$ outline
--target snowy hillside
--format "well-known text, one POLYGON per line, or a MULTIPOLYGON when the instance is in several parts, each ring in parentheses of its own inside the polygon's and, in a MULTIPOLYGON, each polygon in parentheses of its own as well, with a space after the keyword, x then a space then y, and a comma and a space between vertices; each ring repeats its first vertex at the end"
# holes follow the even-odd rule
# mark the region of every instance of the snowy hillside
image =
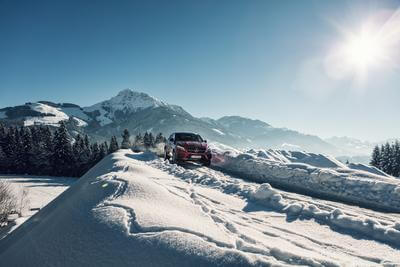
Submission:
POLYGON ((136 154, 126 150, 121 150, 104 159, 71 187, 7 237, 0 244, 0 258, 10 266, 28 265, 33 266, 54 265, 77 266, 267 266, 376 266, 381 265, 394 266, 400 257, 400 228, 397 222, 400 218, 397 214, 386 214, 334 202, 320 200, 278 190, 265 183, 259 184, 244 181, 211 169, 194 165, 183 167, 168 163, 149 154, 136 154))
POLYGON ((58 127, 61 121, 68 121, 72 124, 78 127, 86 127, 92 119, 79 106, 72 104, 58 104, 46 101, 41 101, 36 103, 27 103, 23 106, 9 107, 0 110, 0 119, 9 124, 15 124, 27 126, 38 125, 47 125, 55 127, 58 127))

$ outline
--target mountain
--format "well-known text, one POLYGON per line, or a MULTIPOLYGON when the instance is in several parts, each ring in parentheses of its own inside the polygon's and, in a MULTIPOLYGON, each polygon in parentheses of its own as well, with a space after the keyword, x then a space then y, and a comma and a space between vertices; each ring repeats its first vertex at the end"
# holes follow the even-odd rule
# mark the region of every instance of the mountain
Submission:
POLYGON ((133 134, 147 131, 155 134, 161 132, 167 135, 175 131, 191 131, 199 133, 207 139, 240 148, 272 148, 292 150, 304 150, 341 156, 340 149, 316 136, 308 135, 284 128, 276 128, 262 121, 236 116, 226 116, 216 120, 209 118, 196 118, 179 106, 169 104, 147 94, 129 89, 124 89, 114 97, 88 107, 82 107, 69 103, 55 103, 47 101, 40 101, 36 103, 28 103, 18 106, 0 109, 0 121, 6 124, 28 126, 37 124, 57 127, 60 121, 66 121, 67 127, 75 133, 87 133, 95 139, 100 141, 107 140, 113 135, 120 136, 122 130, 126 128, 133 134))
POLYGON ((303 134, 296 131, 284 128, 276 128, 260 120, 254 120, 237 116, 225 116, 216 121, 229 131, 239 135, 241 137, 246 137, 246 141, 250 143, 249 147, 265 147, 278 149, 295 150, 304 150, 321 152, 331 154, 336 154, 337 148, 316 136, 303 134))

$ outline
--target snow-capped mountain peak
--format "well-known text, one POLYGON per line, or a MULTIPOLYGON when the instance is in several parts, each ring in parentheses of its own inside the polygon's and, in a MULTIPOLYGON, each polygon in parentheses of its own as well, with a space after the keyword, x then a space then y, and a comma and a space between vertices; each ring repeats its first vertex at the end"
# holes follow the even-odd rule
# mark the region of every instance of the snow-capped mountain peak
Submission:
POLYGON ((129 88, 128 88, 121 91, 115 96, 109 99, 110 100, 103 101, 92 106, 83 109, 87 112, 97 112, 96 118, 102 126, 111 123, 115 117, 117 112, 120 114, 127 114, 135 112, 142 109, 159 107, 162 106, 168 106, 167 104, 145 93, 134 90, 129 88))
MULTIPOLYGON (((136 91, 128 88, 121 91, 114 97, 108 100, 98 103, 104 107, 108 107, 114 110, 118 110, 127 112, 145 108, 163 106, 167 104, 145 93, 136 91)), ((95 106, 99 104, 93 105, 95 106)))

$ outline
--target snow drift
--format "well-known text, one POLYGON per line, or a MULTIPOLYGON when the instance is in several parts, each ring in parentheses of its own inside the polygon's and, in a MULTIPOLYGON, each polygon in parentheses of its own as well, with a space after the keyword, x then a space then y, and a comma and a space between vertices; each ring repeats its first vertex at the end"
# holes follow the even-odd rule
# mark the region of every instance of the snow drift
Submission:
POLYGON ((256 150, 252 149, 245 152, 240 152, 236 150, 221 149, 219 146, 213 149, 214 156, 213 161, 213 165, 217 166, 224 170, 238 174, 243 177, 259 182, 266 182, 276 186, 303 193, 331 198, 342 201, 354 203, 366 207, 372 207, 394 212, 400 212, 400 181, 379 171, 375 168, 360 164, 347 166, 336 160, 330 157, 318 154, 299 152, 293 152, 273 150, 256 150))
POLYGON ((157 158, 151 153, 133 153, 127 150, 121 150, 104 159, 67 190, 0 242, 0 259, 8 266, 191 266, 284 266, 288 265, 315 266, 374 266, 382 264, 393 267, 398 258, 399 228, 395 216, 389 217, 379 212, 357 210, 375 219, 366 219, 339 203, 328 204, 299 195, 274 189, 268 184, 258 184, 238 179, 206 167, 197 166, 185 168, 157 158), (324 225, 337 226, 342 230, 355 230, 344 234, 324 225))
POLYGON ((290 195, 286 195, 281 191, 274 189, 269 183, 263 183, 259 185, 252 183, 240 182, 236 180, 232 180, 227 176, 221 173, 217 175, 214 173, 205 174, 202 172, 198 172, 173 164, 172 165, 161 160, 154 160, 149 162, 150 165, 193 183, 201 184, 218 189, 225 193, 238 195, 250 202, 255 202, 275 211, 286 214, 288 220, 300 218, 309 220, 313 219, 324 225, 335 227, 348 232, 400 247, 400 222, 393 223, 383 222, 359 214, 349 213, 341 209, 340 205, 328 206, 319 204, 317 208, 316 203, 312 203, 305 201, 294 201, 290 195))
POLYGON ((242 265, 262 264, 263 261, 235 249, 227 232, 222 229, 191 200, 185 199, 179 190, 171 191, 148 178, 173 179, 169 175, 148 166, 143 162, 128 157, 152 157, 147 154, 133 154, 127 150, 123 150, 105 158, 66 191, 4 239, 0 245, 0 259, 9 266, 133 266, 198 266, 221 265, 238 266, 242 265))

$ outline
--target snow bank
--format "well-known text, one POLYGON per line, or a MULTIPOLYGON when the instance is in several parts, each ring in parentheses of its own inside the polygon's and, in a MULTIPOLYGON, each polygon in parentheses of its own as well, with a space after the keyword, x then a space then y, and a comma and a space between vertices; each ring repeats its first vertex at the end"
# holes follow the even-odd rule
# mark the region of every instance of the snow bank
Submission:
POLYGON ((389 175, 375 167, 366 165, 365 164, 355 163, 351 163, 347 166, 351 169, 363 171, 379 175, 389 177, 391 176, 389 175))
POLYGON ((400 246, 400 223, 396 223, 393 225, 382 225, 377 221, 373 219, 346 215, 344 213, 341 209, 336 209, 329 211, 320 210, 319 208, 312 204, 303 203, 298 201, 291 201, 284 200, 281 194, 267 183, 266 183, 260 185, 257 189, 250 193, 250 196, 255 200, 278 211, 286 213, 289 217, 301 217, 312 218, 330 226, 337 227, 371 238, 375 240, 400 246))
MULTIPOLYGON (((400 223, 390 223, 372 219, 363 215, 358 214, 353 211, 348 211, 340 208, 340 203, 330 206, 324 204, 319 207, 316 206, 315 202, 297 201, 293 200, 291 195, 287 193, 273 188, 270 184, 266 183, 261 184, 249 183, 235 179, 220 172, 205 168, 193 169, 189 169, 159 159, 148 162, 149 166, 150 165, 184 180, 191 184, 198 184, 217 189, 224 193, 237 195, 245 199, 248 203, 255 202, 275 211, 286 214, 288 220, 294 220, 298 218, 305 220, 309 220, 314 219, 323 225, 327 225, 333 228, 337 228, 348 233, 353 236, 367 238, 400 247, 400 223)), ((371 212, 365 213, 371 215, 371 212)))
POLYGON ((236 151, 213 149, 215 155, 212 163, 224 170, 235 173, 258 182, 266 182, 292 190, 308 194, 332 198, 339 200, 358 204, 362 206, 379 208, 395 212, 400 212, 400 181, 392 177, 375 174, 372 168, 368 169, 364 168, 362 171, 349 168, 332 158, 317 154, 268 150, 250 150, 245 153, 240 153, 236 151))
POLYGON ((235 242, 226 231, 213 221, 211 217, 203 212, 192 198, 192 194, 185 194, 177 188, 164 186, 157 181, 171 181, 174 177, 146 165, 145 160, 154 159, 152 154, 134 154, 126 150, 121 150, 104 159, 61 195, 14 231, 0 243, 0 259, 8 266, 54 266, 58 265, 69 266, 202 266, 218 265, 227 266, 262 265, 277 263, 236 249, 235 242))

